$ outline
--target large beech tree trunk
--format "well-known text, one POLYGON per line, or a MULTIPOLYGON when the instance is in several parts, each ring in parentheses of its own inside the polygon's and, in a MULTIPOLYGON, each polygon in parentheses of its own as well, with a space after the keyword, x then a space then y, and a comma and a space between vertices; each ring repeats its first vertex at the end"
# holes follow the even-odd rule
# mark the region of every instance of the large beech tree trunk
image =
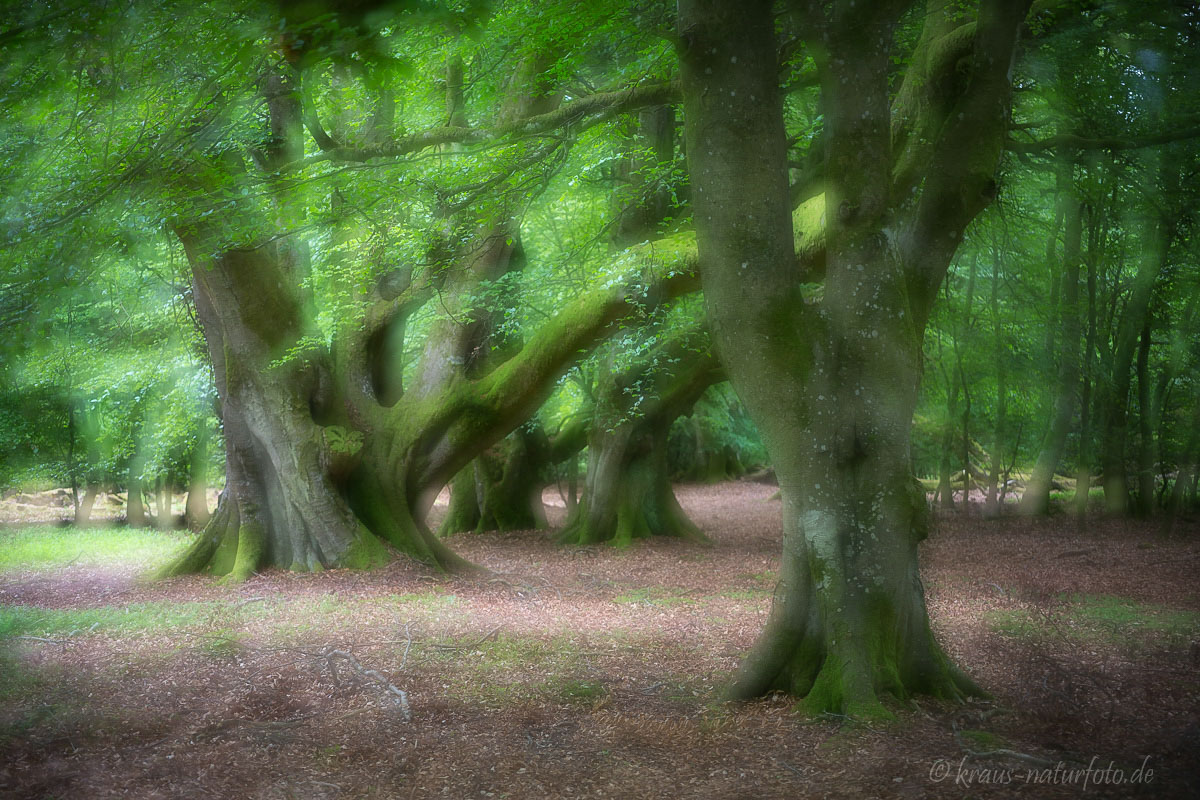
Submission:
POLYGON ((541 529, 547 526, 542 494, 544 469, 549 463, 549 444, 543 431, 522 427, 499 444, 485 452, 457 474, 451 484, 451 497, 448 513, 439 530, 439 536, 466 531, 501 531, 541 529))
POLYGON ((670 421, 655 417, 628 422, 611 431, 598 431, 589 441, 588 464, 583 494, 559 537, 561 543, 584 545, 603 542, 622 546, 630 544, 634 539, 657 535, 674 536, 703 541, 708 539, 681 509, 668 477, 666 439, 670 421))
POLYGON ((709 385, 721 379, 717 366, 700 334, 684 331, 652 350, 647 362, 620 373, 611 369, 604 373, 597 391, 597 407, 588 440, 588 464, 583 495, 559 537, 559 542, 573 544, 609 543, 628 546, 633 539, 659 535, 707 541, 707 537, 686 516, 673 493, 667 461, 667 439, 672 422, 689 411, 709 385), (635 401, 628 388, 636 383, 639 387, 635 401))
POLYGON ((206 261, 205 249, 189 231, 180 234, 192 264, 195 303, 213 361, 226 445, 226 485, 213 516, 191 549, 165 571, 171 573, 204 570, 242 580, 264 565, 303 570, 381 563, 387 556, 377 539, 361 524, 333 481, 334 453, 313 413, 323 364, 312 358, 286 356, 306 332, 303 306, 293 287, 299 282, 293 257, 283 245, 228 251, 206 261))
MULTIPOLYGON (((496 165, 494 196, 477 208, 445 201, 443 239, 430 247, 425 270, 399 265, 366 287, 356 278, 333 277, 353 309, 332 332, 319 330, 308 281, 308 255, 303 235, 312 198, 292 170, 306 155, 305 129, 318 148, 338 150, 311 104, 304 109, 298 83, 306 43, 295 32, 284 30, 286 66, 273 58, 260 83, 265 107, 261 146, 217 148, 211 157, 198 151, 196 168, 174 173, 183 195, 232 198, 217 215, 208 204, 180 204, 172 223, 190 262, 195 304, 213 362, 226 444, 226 485, 212 518, 193 546, 163 573, 206 571, 241 578, 266 565, 305 570, 379 563, 389 557, 383 542, 443 570, 472 568, 435 537, 423 522, 437 492, 473 459, 532 417, 569 365, 622 325, 697 287, 694 243, 686 233, 627 250, 628 275, 575 297, 524 343, 492 347, 488 314, 475 295, 482 285, 516 268, 520 250, 516 210, 529 202, 529 168, 515 175, 506 159, 496 165), (439 308, 410 387, 399 362, 409 317, 436 296, 439 308)), ((515 72, 496 116, 500 131, 556 105, 560 98, 545 87, 548 63, 534 54, 515 72)), ((552 137, 549 142, 525 140, 531 163, 555 169, 567 138, 552 137)), ((462 127, 460 79, 446 76, 451 115, 462 127)), ((389 113, 380 113, 363 136, 389 138, 389 113)), ((350 214, 339 202, 331 202, 335 214, 350 214)), ((378 110, 392 108, 383 96, 378 110)))
POLYGON ((947 659, 931 634, 918 568, 917 544, 925 534, 925 499, 910 471, 910 432, 921 372, 921 341, 935 294, 966 224, 990 201, 1006 122, 1009 92, 1008 72, 1023 11, 1020 3, 985 2, 963 53, 945 41, 961 23, 931 3, 917 53, 897 99, 896 124, 914 135, 895 137, 902 152, 894 153, 888 94, 891 31, 903 9, 900 4, 835 2, 830 16, 822 3, 798 3, 804 35, 816 50, 825 115, 825 263, 796 263, 788 202, 787 163, 771 2, 757 0, 735 6, 715 0, 682 0, 679 20, 687 145, 703 286, 712 331, 729 378, 758 425, 780 481, 783 504, 784 552, 771 618, 733 686, 733 695, 748 698, 777 688, 802 696, 811 709, 871 716, 888 714, 878 698, 887 693, 903 699, 916 692, 955 699, 976 689, 947 659), (929 73, 958 66, 957 90, 929 73), (823 277, 822 298, 806 297, 806 284, 823 277))

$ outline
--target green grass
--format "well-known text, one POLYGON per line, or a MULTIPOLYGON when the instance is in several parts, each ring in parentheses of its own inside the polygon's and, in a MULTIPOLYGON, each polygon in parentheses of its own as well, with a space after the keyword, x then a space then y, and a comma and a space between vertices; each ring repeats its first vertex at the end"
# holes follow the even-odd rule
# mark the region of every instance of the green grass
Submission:
POLYGON ((608 690, 603 684, 593 681, 589 681, 569 679, 562 682, 557 691, 558 699, 566 703, 581 704, 593 704, 608 696, 608 690))
POLYGON ((695 604, 698 600, 685 596, 677 590, 659 587, 641 587, 615 596, 613 601, 619 604, 647 606, 664 606, 664 607, 695 604))
POLYGON ((973 750, 977 752, 984 752, 1010 747, 1009 743, 1002 737, 994 733, 983 730, 968 729, 959 731, 958 736, 973 750))
POLYGON ((1200 631, 1200 613, 1173 609, 1153 604, 1141 603, 1117 596, 1097 595, 1073 595, 1058 598, 1064 604, 1046 616, 1025 610, 1008 610, 989 612, 985 618, 991 628, 1001 634, 1016 638, 1037 638, 1060 634, 1072 640, 1084 643, 1136 644, 1147 639, 1166 639, 1174 643, 1188 641, 1200 631))
MULTIPOLYGON (((1076 492, 1074 488, 1065 490, 1053 490, 1048 494, 1051 501, 1064 504, 1073 503, 1075 499, 1076 492)), ((1091 487, 1088 494, 1089 504, 1102 503, 1104 496, 1104 491, 1102 487, 1091 487)))
POLYGON ((1074 616, 1081 624, 1091 628, 1098 628, 1116 634, 1142 631, 1153 634, 1161 634, 1174 638, 1188 636, 1200 631, 1200 612, 1176 610, 1152 604, 1132 603, 1124 598, 1113 596, 1075 596, 1070 599, 1075 607, 1074 616))
POLYGON ((758 601, 772 596, 773 592, 768 588, 752 588, 734 589, 732 588, 723 590, 717 594, 718 597, 740 601, 758 601))
POLYGON ((191 535, 147 529, 117 528, 76 529, 47 525, 0 531, 0 572, 52 569, 69 565, 107 566, 130 565, 147 568, 163 563, 179 553, 190 541, 191 535))
POLYGON ((539 637, 502 634, 482 641, 477 636, 455 637, 443 640, 427 651, 428 657, 449 666, 443 677, 447 693, 470 702, 480 702, 491 707, 507 707, 535 700, 552 700, 560 702, 590 702, 608 694, 602 686, 597 693, 595 682, 564 678, 578 671, 581 656, 578 643, 568 637, 562 636, 545 639, 539 637))
POLYGON ((56 638, 92 633, 127 633, 151 630, 158 632, 176 631, 206 624, 224 609, 224 605, 210 602, 179 603, 175 602, 148 602, 119 607, 114 606, 80 609, 52 609, 24 606, 0 606, 0 639, 18 636, 33 636, 56 638))

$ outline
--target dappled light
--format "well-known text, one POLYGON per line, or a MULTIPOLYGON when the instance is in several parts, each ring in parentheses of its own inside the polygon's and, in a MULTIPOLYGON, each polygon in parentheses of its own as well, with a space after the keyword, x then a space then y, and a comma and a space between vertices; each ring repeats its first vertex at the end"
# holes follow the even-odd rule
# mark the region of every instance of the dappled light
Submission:
POLYGON ((0 794, 24 797, 649 797, 1200 796, 1196 538, 1200 507, 1200 271, 1197 267, 1200 15, 1194 4, 1055 0, 738 0, 445 0, 221 0, 102 3, 47 0, 7 6, 0 30, 0 794))

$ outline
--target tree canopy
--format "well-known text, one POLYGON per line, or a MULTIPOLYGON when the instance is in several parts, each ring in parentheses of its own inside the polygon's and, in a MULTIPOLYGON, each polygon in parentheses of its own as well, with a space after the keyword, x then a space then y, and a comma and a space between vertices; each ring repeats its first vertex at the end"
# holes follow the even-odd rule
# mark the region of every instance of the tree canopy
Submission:
POLYGON ((64 1, 10 7, 0 37, 0 169, 3 475, 6 486, 72 485, 79 505, 101 483, 125 489, 132 522, 144 487, 215 479, 222 498, 190 550, 163 574, 204 571, 239 579, 270 566, 302 570, 382 564, 399 550, 442 570, 472 570, 426 524, 436 494, 453 484, 448 531, 539 526, 539 489, 551 476, 586 474, 562 541, 588 544, 662 534, 702 537, 673 499, 671 475, 723 479, 768 462, 782 485, 786 561, 771 622, 736 685, 744 696, 782 687, 823 710, 877 713, 880 694, 961 696, 978 689, 945 658, 930 632, 915 558, 927 512, 919 475, 947 509, 982 492, 990 514, 1022 488, 1021 511, 1045 514, 1066 490, 1085 513, 1095 483, 1109 512, 1174 513, 1197 494, 1200 354, 1194 224, 1200 18, 1192 4, 1107 2, 766 2, 425 2, 418 0, 78 4, 64 1))

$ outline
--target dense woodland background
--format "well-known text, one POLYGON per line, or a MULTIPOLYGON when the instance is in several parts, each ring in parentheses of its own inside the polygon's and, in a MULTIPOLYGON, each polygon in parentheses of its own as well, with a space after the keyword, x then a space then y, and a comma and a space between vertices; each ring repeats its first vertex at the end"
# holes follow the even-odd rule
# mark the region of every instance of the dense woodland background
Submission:
MULTIPOLYGON (((265 146, 263 77, 279 63, 302 69, 305 154, 284 179, 289 213, 273 236, 304 242, 306 295, 317 326, 304 335, 326 346, 366 313, 357 296, 403 268, 453 287, 414 311, 394 355, 410 378, 421 351, 448 311, 471 317, 483 353, 529 338, 571 298, 613 278, 626 246, 687 227, 689 190, 678 113, 670 103, 623 114, 613 107, 528 135, 494 136, 514 103, 511 75, 536 68, 546 108, 605 91, 657 84, 674 78, 671 8, 658 4, 349 5, 345 13, 299 4, 273 24, 268 6, 116 3, 8 8, 3 82, 4 216, 0 481, 9 492, 69 487, 84 517, 95 487, 128 494, 131 522, 140 522, 139 493, 223 484, 222 434, 211 368, 196 319, 187 257, 175 230, 181 217, 219 218, 229 237, 263 237, 236 208, 277 190, 266 177, 246 173, 239 182, 219 172, 222 158, 251 157, 265 146), (319 140, 369 142, 380 115, 399 133, 459 124, 480 131, 475 140, 367 159, 339 158, 319 140), (456 270, 498 239, 511 251, 504 266, 459 287, 456 270), (308 37, 302 61, 287 61, 278 36, 308 37)), ((1044 511, 1047 487, 1058 499, 1144 514, 1195 504, 1200 425, 1193 197, 1196 173, 1195 19, 1189 4, 1077 4, 1023 52, 1016 66, 1012 120, 995 202, 972 224, 955 256, 926 336, 921 400, 913 433, 913 466, 949 507, 972 488, 1011 502, 1036 466, 1043 474, 1030 505, 1044 511)), ((568 432, 590 415, 592 435, 643 416, 671 357, 657 346, 697 323, 699 305, 683 299, 630 323, 554 377, 556 387, 506 444, 568 432)), ((767 466, 765 453, 736 396, 713 373, 710 387, 657 413, 671 478, 712 480, 767 466)), ((794 190, 804 196, 819 179, 822 115, 811 55, 795 44, 785 48, 785 104, 794 190)), ((585 435, 532 467, 539 480, 564 479, 586 467, 585 435)), ((895 60, 902 65, 926 12, 917 6, 903 18, 895 60)), ((686 343, 687 359, 700 359, 708 348, 699 332, 686 343)))
MULTIPOLYGON (((1106 759, 1136 777, 1104 790, 1195 797, 1200 599, 1194 589, 1200 455, 1200 277, 1196 211, 1200 181, 1200 4, 1178 0, 787 0, 547 0, 350 0, 166 2, 0 2, 0 789, 21 796, 307 796, 715 796, 964 794, 971 786, 936 776, 937 764, 1031 771, 1106 759)), ((1040 780, 1038 796, 1079 796, 1076 782, 1040 780)))

